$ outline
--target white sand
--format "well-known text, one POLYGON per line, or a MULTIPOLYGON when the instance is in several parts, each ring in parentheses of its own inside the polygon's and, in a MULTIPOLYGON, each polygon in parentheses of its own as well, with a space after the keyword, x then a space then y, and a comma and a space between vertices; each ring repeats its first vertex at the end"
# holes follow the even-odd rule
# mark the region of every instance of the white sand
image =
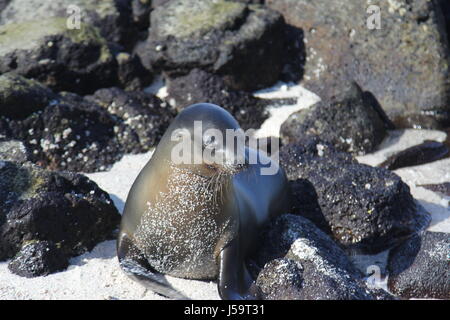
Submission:
MULTIPOLYGON (((145 289, 141 285, 126 277, 120 269, 115 254, 115 241, 107 241, 97 245, 91 252, 71 259, 71 265, 67 270, 44 277, 29 279, 17 276, 8 271, 6 262, 0 263, 0 300, 7 299, 161 299, 163 298, 145 289)), ((417 167, 402 169, 396 171, 410 186, 413 194, 432 215, 433 219, 431 230, 450 232, 450 215, 447 199, 435 193, 416 186, 416 184, 450 181, 450 161, 448 159, 417 167)), ((107 172, 86 174, 104 190, 109 192, 117 208, 122 211, 130 187, 141 169, 151 157, 152 151, 144 154, 126 156, 107 172)), ((269 108, 272 117, 266 121, 256 136, 278 136, 280 126, 291 113, 311 105, 320 99, 300 86, 278 84, 273 88, 260 91, 256 94, 262 98, 284 98, 299 97, 296 105, 269 108)), ((396 150, 401 150, 430 138, 442 141, 446 134, 435 131, 426 131, 408 130, 399 138, 392 138, 383 144, 382 150, 358 159, 362 162, 374 164, 382 162, 388 154, 396 150)), ((168 281, 176 288, 192 299, 219 299, 215 283, 180 279, 168 277, 168 281)), ((147 90, 164 97, 166 90, 160 82, 147 90)), ((355 257, 355 261, 364 271, 368 260, 355 257)), ((368 258, 383 266, 385 255, 368 258)))
POLYGON ((297 103, 293 105, 277 106, 269 106, 267 110, 269 111, 270 117, 262 124, 260 129, 254 134, 258 138, 268 137, 271 136, 278 137, 281 125, 284 123, 291 114, 300 110, 308 108, 321 100, 318 96, 299 85, 283 83, 279 82, 274 86, 270 88, 261 90, 256 92, 255 96, 266 99, 276 99, 297 98, 297 103))

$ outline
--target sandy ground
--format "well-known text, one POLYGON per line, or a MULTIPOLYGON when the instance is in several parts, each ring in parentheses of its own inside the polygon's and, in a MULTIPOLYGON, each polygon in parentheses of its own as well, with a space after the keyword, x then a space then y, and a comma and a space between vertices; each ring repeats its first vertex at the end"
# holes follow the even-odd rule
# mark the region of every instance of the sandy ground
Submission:
MULTIPOLYGON (((99 244, 90 252, 71 259, 71 266, 65 271, 43 277, 28 279, 14 275, 7 270, 7 262, 0 263, 0 300, 9 299, 163 299, 125 276, 120 269, 115 254, 115 241, 106 241, 99 244)), ((418 186, 420 184, 450 181, 450 158, 421 166, 395 170, 411 188, 412 194, 425 209, 431 213, 432 219, 430 230, 437 231, 450 232, 450 220, 449 199, 418 186)), ((134 180, 141 169, 151 157, 153 151, 143 154, 126 156, 107 172, 86 174, 103 189, 109 193, 118 209, 122 211, 127 194, 134 180)), ((269 108, 271 116, 262 126, 256 135, 260 137, 269 136, 278 136, 280 126, 291 113, 311 105, 320 99, 317 96, 298 85, 279 84, 274 87, 256 92, 260 98, 287 98, 298 97, 297 104, 269 108)), ((391 132, 377 152, 358 158, 360 162, 375 165, 386 159, 391 153, 422 142, 427 139, 444 140, 446 136, 444 132, 434 131, 403 130, 391 132)), ((185 280, 168 277, 168 282, 191 299, 219 299, 215 282, 185 280)), ((363 271, 370 265, 377 264, 383 270, 387 254, 385 252, 375 256, 357 256, 351 257, 363 271)), ((147 89, 161 96, 165 96, 165 89, 160 81, 147 89)))

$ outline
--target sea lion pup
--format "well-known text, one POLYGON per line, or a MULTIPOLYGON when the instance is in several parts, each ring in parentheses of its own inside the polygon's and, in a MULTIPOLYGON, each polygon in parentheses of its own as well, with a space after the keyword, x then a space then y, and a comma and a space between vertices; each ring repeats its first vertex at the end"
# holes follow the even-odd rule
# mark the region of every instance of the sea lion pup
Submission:
POLYGON ((230 148, 226 141, 226 129, 239 130, 239 124, 225 109, 212 104, 203 103, 190 106, 178 114, 161 139, 151 159, 140 172, 129 193, 123 213, 117 245, 117 251, 120 264, 125 272, 157 293, 172 298, 185 298, 168 284, 163 275, 192 279, 218 279, 218 289, 221 299, 259 299, 259 292, 246 268, 245 261, 255 244, 260 227, 271 218, 286 211, 288 203, 288 185, 284 171, 272 160, 263 154, 244 146, 243 158, 239 159, 238 148, 230 148), (270 165, 276 169, 268 174, 260 173, 270 165), (218 131, 223 134, 223 140, 217 135, 210 134, 218 131), (186 163, 180 163, 177 155, 182 155, 186 163), (220 160, 212 163, 207 154, 220 160))

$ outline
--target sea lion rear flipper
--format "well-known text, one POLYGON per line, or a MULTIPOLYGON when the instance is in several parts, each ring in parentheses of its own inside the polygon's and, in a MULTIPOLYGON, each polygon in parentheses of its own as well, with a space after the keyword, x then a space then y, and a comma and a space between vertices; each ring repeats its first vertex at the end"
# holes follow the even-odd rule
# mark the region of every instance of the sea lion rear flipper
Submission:
POLYGON ((172 299, 183 300, 188 300, 188 298, 179 292, 170 285, 164 275, 153 269, 147 262, 140 251, 132 243, 126 235, 120 237, 117 249, 119 264, 123 271, 130 277, 139 282, 147 288, 158 294, 172 299))
POLYGON ((226 246, 221 250, 219 258, 219 268, 218 289, 220 297, 225 300, 252 300, 261 298, 259 289, 255 284, 250 275, 245 265, 244 260, 240 256, 238 240, 234 239, 226 246))

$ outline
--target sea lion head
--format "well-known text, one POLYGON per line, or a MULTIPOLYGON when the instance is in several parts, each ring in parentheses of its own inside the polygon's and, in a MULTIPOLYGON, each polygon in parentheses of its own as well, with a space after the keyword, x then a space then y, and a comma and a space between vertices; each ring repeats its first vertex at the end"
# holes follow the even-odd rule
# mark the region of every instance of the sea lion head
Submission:
POLYGON ((216 105, 207 103, 200 103, 189 106, 179 113, 168 129, 163 139, 167 139, 167 144, 166 148, 170 148, 170 155, 172 165, 184 168, 194 173, 204 176, 211 176, 219 174, 226 175, 232 175, 246 168, 245 141, 244 133, 238 123, 230 113, 224 109, 216 105))

